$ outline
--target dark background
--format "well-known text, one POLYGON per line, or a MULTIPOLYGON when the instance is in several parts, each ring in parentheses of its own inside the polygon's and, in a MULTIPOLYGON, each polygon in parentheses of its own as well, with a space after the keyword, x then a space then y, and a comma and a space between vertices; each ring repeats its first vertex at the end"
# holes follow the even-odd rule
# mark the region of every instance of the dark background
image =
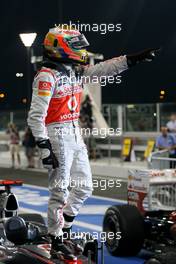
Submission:
MULTIPOLYGON (((85 1, 81 0, 69 1, 45 0, 27 1, 21 0, 11 1, 6 0, 1 3, 0 18, 1 30, 1 39, 0 43, 1 57, 0 92, 4 92, 6 95, 5 99, 0 99, 0 109, 15 109, 25 107, 21 100, 27 95, 26 80, 26 62, 27 58, 26 53, 26 49, 19 38, 18 34, 24 32, 37 32, 38 35, 33 46, 36 55, 41 55, 41 43, 48 29, 59 23, 67 23, 71 20, 74 23, 112 23, 122 23, 122 30, 120 33, 116 32, 110 32, 105 35, 95 32, 84 32, 91 45, 90 51, 96 52, 104 54, 105 59, 137 51, 144 48, 151 47, 163 47, 160 55, 153 63, 140 65, 133 68, 123 74, 122 84, 118 85, 109 85, 103 88, 103 103, 135 103, 156 102, 160 101, 159 96, 160 90, 163 89, 167 92, 164 101, 175 102, 176 98, 175 84, 176 82, 175 66, 176 56, 176 33, 175 26, 176 4, 176 0, 107 0, 94 0, 85 1), (24 78, 16 78, 16 72, 24 72, 24 78)), ((33 78, 33 72, 31 78, 33 78)))

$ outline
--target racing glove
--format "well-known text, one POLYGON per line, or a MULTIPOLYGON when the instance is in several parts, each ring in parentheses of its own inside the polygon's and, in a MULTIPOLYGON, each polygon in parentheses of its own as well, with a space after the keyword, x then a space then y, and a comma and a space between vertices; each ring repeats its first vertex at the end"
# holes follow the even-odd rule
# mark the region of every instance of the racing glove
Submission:
POLYGON ((51 168, 55 169, 55 168, 59 167, 59 163, 54 153, 53 153, 51 144, 49 140, 50 139, 45 139, 41 140, 36 142, 36 143, 39 148, 41 152, 41 157, 44 168, 51 169, 51 168))
POLYGON ((126 55, 127 61, 128 66, 130 67, 134 66, 139 63, 142 62, 149 62, 153 61, 155 57, 160 50, 159 48, 155 49, 153 48, 150 48, 146 49, 142 51, 138 52, 134 54, 128 55, 126 55))

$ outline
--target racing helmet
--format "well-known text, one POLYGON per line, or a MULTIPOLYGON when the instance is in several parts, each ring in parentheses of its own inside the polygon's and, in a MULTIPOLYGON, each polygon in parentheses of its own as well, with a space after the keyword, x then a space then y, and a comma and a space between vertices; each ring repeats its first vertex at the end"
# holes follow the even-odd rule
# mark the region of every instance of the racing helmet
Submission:
POLYGON ((77 30, 76 30, 72 27, 65 25, 60 25, 50 29, 48 33, 46 35, 44 41, 44 54, 51 59, 59 61, 75 61, 81 63, 86 63, 88 58, 88 54, 85 48, 85 47, 89 46, 89 44, 85 36, 82 34, 77 30))

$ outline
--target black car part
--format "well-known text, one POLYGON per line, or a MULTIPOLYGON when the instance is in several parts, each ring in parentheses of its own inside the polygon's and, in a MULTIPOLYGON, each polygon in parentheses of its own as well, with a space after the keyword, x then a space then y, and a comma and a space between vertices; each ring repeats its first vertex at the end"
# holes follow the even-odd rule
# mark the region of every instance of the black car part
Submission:
POLYGON ((145 262, 145 264, 175 264, 176 262, 176 252, 172 251, 171 252, 163 253, 156 255, 155 256, 155 257, 145 262))
POLYGON ((29 214, 25 213, 23 214, 18 214, 18 216, 19 216, 24 219, 24 220, 28 222, 35 223, 39 224, 47 226, 46 225, 46 224, 45 220, 42 215, 35 213, 33 213, 29 214))
POLYGON ((38 227, 30 223, 26 223, 23 218, 19 217, 20 216, 17 216, 9 218, 5 224, 5 232, 8 240, 12 242, 16 245, 21 245, 35 240, 39 235, 39 231, 38 227))
POLYGON ((143 217, 135 206, 129 205, 117 205, 109 208, 108 209, 105 214, 103 224, 103 231, 107 233, 106 238, 107 238, 105 243, 108 250, 110 254, 117 256, 125 256, 136 255, 141 249, 143 245, 144 241, 144 222, 143 217), (115 235, 110 237, 110 233, 115 235), (120 233, 120 238, 119 236, 120 233))

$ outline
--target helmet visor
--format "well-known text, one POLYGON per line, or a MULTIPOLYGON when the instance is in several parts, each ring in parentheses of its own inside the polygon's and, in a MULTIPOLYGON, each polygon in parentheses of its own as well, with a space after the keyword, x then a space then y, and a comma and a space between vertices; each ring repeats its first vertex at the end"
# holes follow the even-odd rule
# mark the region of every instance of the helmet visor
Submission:
POLYGON ((78 50, 83 48, 89 46, 89 43, 86 38, 82 33, 81 35, 75 36, 72 37, 69 41, 69 45, 74 49, 78 49, 78 50))

